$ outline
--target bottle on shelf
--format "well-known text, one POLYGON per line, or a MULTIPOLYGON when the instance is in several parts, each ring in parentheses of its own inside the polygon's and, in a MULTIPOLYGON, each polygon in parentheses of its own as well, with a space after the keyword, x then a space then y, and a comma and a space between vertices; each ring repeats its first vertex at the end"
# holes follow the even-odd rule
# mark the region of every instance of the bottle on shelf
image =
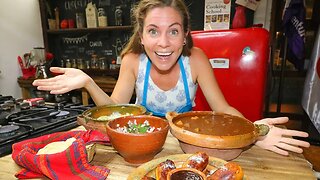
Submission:
POLYGON ((103 8, 99 8, 98 11, 98 26, 100 27, 104 27, 108 26, 107 19, 107 15, 106 17, 105 10, 103 8))
POLYGON ((85 21, 83 13, 76 13, 76 27, 79 28, 85 28, 85 21))
POLYGON ((91 2, 87 4, 86 11, 87 29, 88 28, 96 28, 97 26, 97 9, 95 5, 91 2))
POLYGON ((56 26, 55 24, 56 28, 54 29, 59 29, 60 20, 60 16, 59 13, 60 15, 59 9, 57 6, 54 10, 55 14, 55 20, 56 26))
POLYGON ((122 26, 123 25, 122 20, 122 12, 123 14, 121 7, 122 6, 117 6, 115 12, 115 25, 118 26, 122 26))

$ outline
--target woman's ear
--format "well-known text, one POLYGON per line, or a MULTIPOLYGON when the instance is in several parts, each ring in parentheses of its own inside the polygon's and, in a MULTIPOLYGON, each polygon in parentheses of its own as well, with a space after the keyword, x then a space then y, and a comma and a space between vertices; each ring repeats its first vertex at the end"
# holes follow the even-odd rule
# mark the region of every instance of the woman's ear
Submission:
POLYGON ((189 34, 190 31, 187 31, 185 34, 183 45, 186 45, 189 34))
POLYGON ((139 36, 141 45, 144 45, 143 38, 141 33, 139 33, 139 36))
POLYGON ((187 38, 190 32, 189 29, 185 34, 185 38, 187 38))

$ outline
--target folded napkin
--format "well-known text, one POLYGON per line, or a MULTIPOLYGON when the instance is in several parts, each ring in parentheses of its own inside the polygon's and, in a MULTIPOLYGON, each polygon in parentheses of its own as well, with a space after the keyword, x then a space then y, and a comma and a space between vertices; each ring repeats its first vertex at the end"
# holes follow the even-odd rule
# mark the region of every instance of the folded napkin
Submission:
POLYGON ((23 169, 15 174, 16 177, 20 179, 35 178, 47 177, 51 179, 106 179, 110 171, 108 168, 101 166, 94 166, 89 164, 87 157, 86 145, 94 142, 105 143, 109 142, 108 136, 96 130, 90 130, 86 131, 78 131, 60 132, 46 135, 31 139, 30 139, 13 144, 12 149, 13 149, 12 158, 17 164, 23 167, 23 169), (64 141, 72 137, 76 139, 67 149, 61 152, 52 154, 41 154, 37 155, 37 152, 46 145, 53 142, 64 141))

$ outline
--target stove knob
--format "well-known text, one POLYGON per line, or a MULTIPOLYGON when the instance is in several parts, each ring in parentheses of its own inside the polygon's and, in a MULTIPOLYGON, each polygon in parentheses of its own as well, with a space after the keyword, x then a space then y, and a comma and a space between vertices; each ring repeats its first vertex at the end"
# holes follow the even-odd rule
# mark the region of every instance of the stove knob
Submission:
POLYGON ((15 104, 13 100, 8 100, 3 103, 7 105, 11 107, 9 108, 13 108, 15 105, 15 104))
POLYGON ((29 109, 30 107, 30 103, 26 102, 21 102, 20 104, 20 108, 23 109, 29 109))
POLYGON ((16 104, 20 104, 24 101, 23 100, 22 98, 19 98, 15 99, 15 101, 16 104))
POLYGON ((58 103, 57 105, 57 109, 60 110, 64 109, 64 105, 62 103, 58 103))
POLYGON ((45 106, 45 100, 41 99, 43 100, 40 100, 36 101, 36 106, 45 106))
POLYGON ((2 104, 1 106, 1 110, 2 110, 6 111, 11 109, 10 105, 8 104, 2 104))

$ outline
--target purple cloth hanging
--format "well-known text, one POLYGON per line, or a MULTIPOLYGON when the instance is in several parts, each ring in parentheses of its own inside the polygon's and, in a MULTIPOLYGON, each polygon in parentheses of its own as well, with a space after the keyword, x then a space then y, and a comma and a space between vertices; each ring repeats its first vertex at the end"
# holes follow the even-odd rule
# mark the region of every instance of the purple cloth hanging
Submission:
POLYGON ((287 5, 284 10, 283 22, 284 32, 288 40, 288 49, 287 56, 288 60, 294 64, 295 68, 299 70, 303 70, 304 65, 305 51, 305 21, 306 13, 304 4, 304 0, 287 0, 287 5))

